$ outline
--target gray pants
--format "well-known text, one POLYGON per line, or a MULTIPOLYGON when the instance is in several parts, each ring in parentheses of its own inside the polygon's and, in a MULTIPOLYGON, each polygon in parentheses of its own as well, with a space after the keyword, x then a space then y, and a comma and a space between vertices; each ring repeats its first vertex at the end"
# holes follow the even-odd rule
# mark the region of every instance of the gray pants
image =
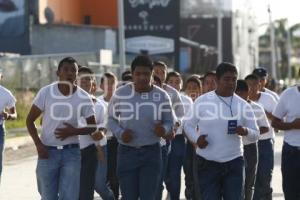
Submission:
POLYGON ((245 179, 244 198, 246 200, 252 200, 254 192, 256 175, 257 170, 258 158, 258 150, 257 143, 251 143, 253 144, 246 145, 245 144, 244 149, 245 169, 245 179))

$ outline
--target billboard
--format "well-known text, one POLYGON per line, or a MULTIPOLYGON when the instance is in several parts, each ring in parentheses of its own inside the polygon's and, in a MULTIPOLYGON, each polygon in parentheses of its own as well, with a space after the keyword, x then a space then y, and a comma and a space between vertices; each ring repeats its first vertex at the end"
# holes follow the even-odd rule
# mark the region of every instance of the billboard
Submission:
POLYGON ((126 53, 137 54, 145 52, 154 57, 164 57, 168 60, 167 62, 178 65, 179 46, 178 42, 179 38, 180 4, 180 0, 146 0, 148 1, 140 0, 124 0, 125 31, 125 37, 126 53))
POLYGON ((29 53, 29 24, 28 26, 29 19, 27 9, 27 1, 23 0, 0 0, 0 52, 6 52, 26 54, 29 53))

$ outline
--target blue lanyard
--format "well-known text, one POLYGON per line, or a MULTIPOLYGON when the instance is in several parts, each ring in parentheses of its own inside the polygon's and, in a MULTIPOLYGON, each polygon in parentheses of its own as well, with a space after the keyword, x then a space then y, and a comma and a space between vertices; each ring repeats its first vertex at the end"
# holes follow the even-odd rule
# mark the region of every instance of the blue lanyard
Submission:
POLYGON ((230 104, 229 104, 223 99, 218 95, 217 95, 220 100, 230 109, 231 117, 233 117, 232 106, 232 104, 233 96, 231 96, 230 104))

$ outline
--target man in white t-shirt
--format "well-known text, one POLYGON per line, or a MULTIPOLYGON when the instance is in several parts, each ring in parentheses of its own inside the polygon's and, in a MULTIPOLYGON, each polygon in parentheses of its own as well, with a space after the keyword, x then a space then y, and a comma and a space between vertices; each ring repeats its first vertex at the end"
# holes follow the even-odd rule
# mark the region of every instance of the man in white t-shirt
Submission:
POLYGON ((259 68, 254 69, 252 73, 255 75, 259 77, 260 81, 260 90, 261 92, 265 92, 269 94, 277 101, 279 100, 279 95, 276 93, 272 91, 267 88, 266 87, 266 86, 268 82, 268 74, 266 69, 261 67, 259 68))
POLYGON ((286 200, 296 200, 300 199, 300 141, 300 109, 299 105, 300 99, 300 86, 298 85, 287 89, 281 94, 278 104, 274 110, 273 115, 272 126, 277 129, 284 131, 284 143, 282 151, 282 159, 281 164, 283 183, 282 183, 284 195, 286 200))
POLYGON ((78 66, 76 60, 70 57, 66 57, 59 62, 57 73, 59 81, 44 87, 40 90, 34 100, 26 121, 28 131, 34 142, 38 153, 38 160, 36 172, 37 176, 38 189, 42 199, 57 199, 72 200, 79 199, 80 177, 81 156, 78 142, 78 135, 84 135, 91 134, 96 130, 95 123, 95 112, 93 104, 89 94, 75 84, 76 77, 78 72, 78 66), (41 136, 38 135, 36 127, 34 123, 41 114, 43 114, 43 120, 41 136), (81 117, 86 119, 87 126, 83 128, 77 128, 81 117))
POLYGON ((195 102, 191 111, 188 115, 190 117, 185 122, 184 129, 189 139, 197 145, 198 177, 202 200, 241 200, 244 186, 244 165, 242 137, 246 137, 250 141, 256 141, 259 133, 254 114, 252 108, 246 101, 234 94, 238 74, 236 66, 225 62, 218 65, 216 72, 217 80, 217 89, 200 96, 195 102), (196 131, 197 126, 201 135, 196 131))
MULTIPOLYGON (((97 129, 98 134, 88 135, 79 135, 79 142, 81 153, 81 161, 80 184, 80 189, 79 200, 94 200, 95 179, 98 160, 102 152, 101 146, 100 146, 103 142, 106 143, 106 139, 104 134, 105 130, 103 122, 104 114, 104 110, 105 106, 93 96, 91 95, 93 101, 95 109, 95 114, 97 129)), ((80 66, 78 71, 78 75, 77 82, 78 86, 88 93, 91 94, 94 80, 94 74, 91 69, 84 66, 80 66)), ((86 127, 86 122, 84 118, 80 118, 79 127, 86 127)))
MULTIPOLYGON (((179 199, 180 197, 181 175, 181 171, 184 161, 185 156, 186 144, 185 138, 183 132, 183 121, 182 124, 174 129, 175 131, 175 138, 171 142, 171 151, 168 157, 167 172, 165 180, 166 187, 170 195, 170 199, 179 199)), ((169 72, 166 79, 166 83, 177 90, 179 93, 181 90, 183 85, 183 81, 181 75, 177 72, 169 72)), ((183 103, 185 113, 191 109, 193 102, 191 98, 182 93, 180 93, 181 98, 183 103)))
MULTIPOLYGON (((2 168, 3 154, 4 148, 5 132, 4 121, 7 120, 13 120, 17 118, 16 105, 15 107, 16 100, 15 98, 9 90, 4 87, 0 85, 0 183, 1 181, 2 168)), ((2 73, 0 70, 0 82, 2 79, 2 73)))
MULTIPOLYGON (((266 199, 272 199, 272 189, 271 184, 272 176, 274 165, 274 147, 275 133, 273 128, 270 128, 269 132, 260 135, 258 143, 259 159, 258 163, 256 181, 255 186, 255 190, 253 200, 260 200, 261 198, 266 199)), ((249 89, 249 98, 263 107, 268 118, 270 123, 272 118, 272 113, 275 108, 277 103, 275 99, 269 94, 265 92, 260 92, 260 79, 256 75, 252 74, 246 77, 245 79, 248 85, 249 89)))
MULTIPOLYGON (((170 97, 172 103, 172 107, 177 118, 176 123, 174 124, 179 125, 181 124, 181 120, 184 115, 184 109, 180 95, 178 91, 170 85, 166 84, 166 80, 168 71, 168 67, 167 66, 164 62, 160 61, 155 61, 154 64, 153 71, 155 76, 159 77, 160 80, 162 84, 161 88, 167 92, 170 97)), ((156 199, 160 199, 162 198, 163 186, 163 182, 166 177, 167 171, 169 152, 170 154, 170 143, 169 139, 173 139, 174 138, 163 139, 162 137, 161 141, 162 149, 162 170, 160 183, 160 187, 158 190, 156 199)))
MULTIPOLYGON (((258 149, 257 145, 258 137, 256 141, 250 141, 246 139, 248 138, 243 138, 244 149, 245 167, 245 176, 246 174, 245 180, 244 199, 247 200, 252 200, 254 192, 254 189, 257 169, 258 159, 258 149)), ((237 83, 236 94, 238 95, 249 103, 253 109, 257 124, 260 130, 260 134, 268 133, 270 125, 269 123, 266 115, 263 108, 258 104, 250 100, 249 99, 249 89, 247 84, 246 81, 242 80, 238 80, 237 83)))
MULTIPOLYGON (((107 130, 106 135, 107 142, 102 144, 103 155, 103 159, 99 160, 96 172, 96 178, 95 191, 99 194, 102 199, 112 200, 115 199, 119 199, 119 185, 117 176, 116 172, 117 166, 117 156, 118 142, 116 138, 115 138, 110 130, 107 130)), ((116 89, 118 82, 117 78, 113 73, 107 72, 101 77, 100 82, 100 88, 104 94, 97 98, 97 102, 98 102, 104 105, 104 115, 103 124, 106 126, 108 118, 108 104, 110 100, 116 89)), ((97 112, 97 106, 96 108, 96 114, 97 112)))

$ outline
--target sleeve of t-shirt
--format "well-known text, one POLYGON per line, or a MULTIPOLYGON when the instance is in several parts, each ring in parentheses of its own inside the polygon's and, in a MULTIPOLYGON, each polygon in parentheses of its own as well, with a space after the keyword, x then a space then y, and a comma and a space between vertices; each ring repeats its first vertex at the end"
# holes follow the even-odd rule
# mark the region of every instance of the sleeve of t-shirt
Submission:
POLYGON ((8 100, 5 106, 5 107, 9 109, 15 107, 16 99, 15 98, 12 94, 12 93, 9 92, 8 95, 8 100))
POLYGON ((90 117, 94 115, 95 115, 95 108, 91 98, 87 98, 85 101, 84 105, 81 110, 81 116, 85 118, 85 119, 90 117))
POLYGON ((244 125, 247 129, 248 131, 248 135, 246 136, 249 141, 254 142, 258 140, 259 134, 259 129, 257 125, 257 121, 252 108, 250 105, 251 104, 246 104, 244 109, 246 113, 244 113, 244 125))
POLYGON ((121 105, 118 105, 119 101, 117 97, 117 92, 113 95, 108 106, 108 115, 107 128, 113 133, 116 138, 121 139, 122 134, 124 131, 124 129, 120 126, 119 121, 119 114, 120 116, 119 109, 120 111, 119 106, 121 105))
POLYGON ((254 108, 253 110, 256 118, 258 127, 270 127, 270 125, 267 118, 266 114, 261 106, 257 104, 254 108))
POLYGON ((267 103, 268 107, 267 106, 266 111, 272 113, 274 111, 277 104, 277 102, 273 96, 269 95, 268 94, 269 99, 268 97, 268 105, 267 103))
POLYGON ((290 96, 285 94, 287 94, 286 90, 285 92, 283 92, 274 111, 273 112, 273 116, 274 116, 280 119, 283 119, 287 112, 286 105, 287 101, 286 103, 287 96, 290 96))
POLYGON ((172 108, 170 97, 166 93, 164 97, 165 97, 163 103, 162 101, 163 105, 162 111, 163 109, 162 116, 162 122, 163 126, 168 134, 171 133, 172 128, 175 122, 176 117, 174 112, 172 108))
POLYGON ((199 104, 201 103, 199 99, 192 105, 192 109, 190 109, 188 113, 185 115, 184 126, 184 130, 188 139, 194 143, 197 143, 197 141, 199 137, 199 135, 196 130, 199 122, 199 118, 200 114, 198 113, 201 109, 201 107, 199 104))
POLYGON ((95 110, 97 111, 96 114, 96 118, 97 126, 98 128, 103 127, 101 128, 105 127, 105 111, 106 113, 105 109, 106 110, 104 105, 101 103, 97 103, 96 106, 95 110))
POLYGON ((45 109, 46 94, 47 96, 46 88, 42 88, 37 94, 33 101, 33 105, 37 106, 41 111, 44 111, 45 109))

